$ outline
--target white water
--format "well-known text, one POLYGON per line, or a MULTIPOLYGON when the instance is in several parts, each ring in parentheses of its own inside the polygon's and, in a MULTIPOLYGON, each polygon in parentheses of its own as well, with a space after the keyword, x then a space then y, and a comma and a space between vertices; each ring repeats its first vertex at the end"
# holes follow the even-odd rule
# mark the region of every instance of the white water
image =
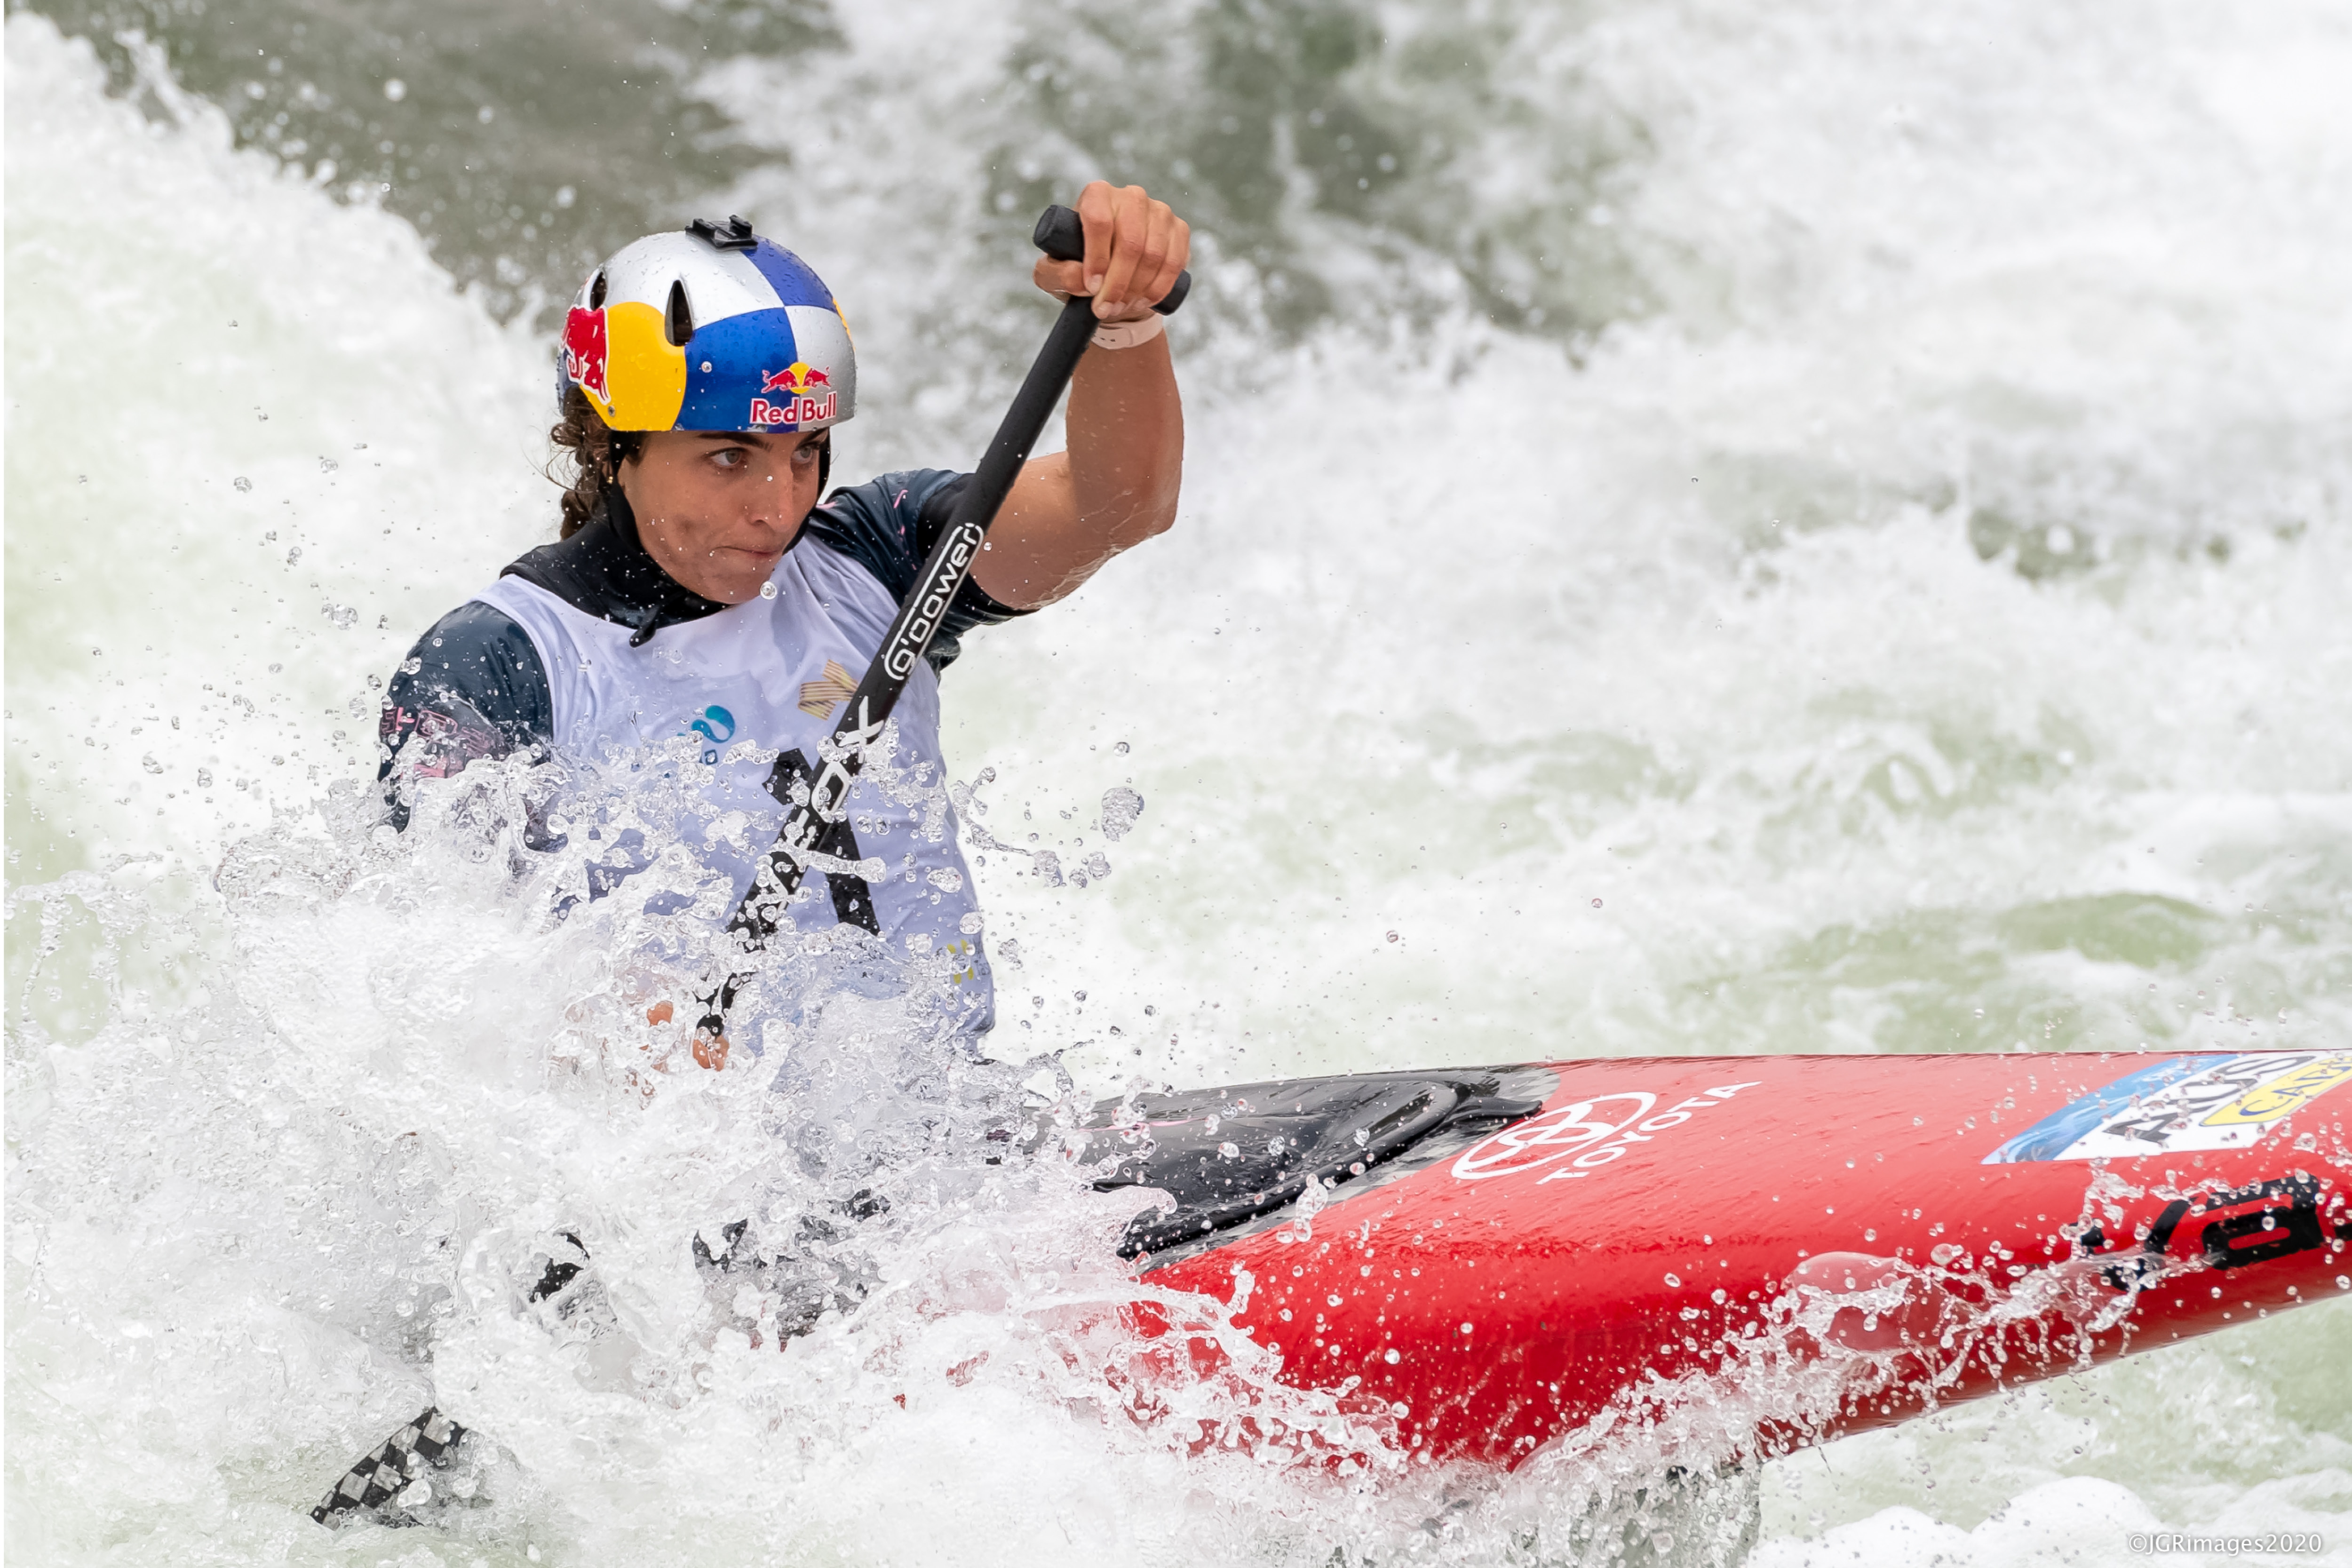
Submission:
MULTIPOLYGON (((1927 19, 1823 3, 1757 18, 1694 5, 1493 12, 1484 31, 1402 8, 1392 28, 1505 60, 1484 100, 1424 75, 1388 85, 1450 126, 1496 126, 1451 199, 1489 235, 1559 234, 1552 182, 1597 116, 1642 149, 1608 190, 1608 251, 1655 304, 1578 347, 1490 326, 1428 240, 1323 221, 1308 261, 1365 303, 1286 347, 1255 268, 1213 251, 1178 335, 1192 418, 1183 525, 1047 616, 975 638, 946 683, 958 773, 992 767, 991 832, 1113 862, 1108 881, 1046 889, 994 854, 980 874, 1003 967, 1002 1056, 1056 1049, 1087 1089, 1559 1054, 2341 1042, 2352 975, 2352 155, 2341 99, 2352 35, 2323 7, 2111 14, 1983 3, 1927 19), (1104 847, 1092 803, 1128 782, 1148 803, 1134 834, 1104 847)), ((734 1212, 765 1152, 737 1074, 667 1079, 645 1104, 595 1047, 626 1028, 609 929, 540 925, 447 843, 371 850, 358 825, 380 678, 422 626, 545 531, 546 345, 454 293, 406 226, 235 153, 208 105, 145 121, 43 20, 8 23, 9 1549, 29 1562, 1125 1562, 1526 1561, 1558 1553, 1582 1501, 1574 1479, 1331 1479, 1182 1447, 1100 1411, 1108 1343, 1069 1309, 1131 1295, 1098 1245, 1119 1215, 1040 1181, 962 1189, 935 1154, 898 1152, 904 1191, 941 1182, 948 1204, 907 1226, 873 1306, 773 1357, 714 1341, 678 1237, 734 1212), (523 1468, 467 1531, 320 1533, 304 1512, 343 1463, 430 1397, 499 1437, 523 1468), (585 1224, 660 1397, 584 1386, 507 1300, 536 1236, 585 1224)), ((1764 1468, 1764 1563, 2126 1562, 2131 1528, 2320 1529, 2352 1561, 2352 1312, 2336 1303, 1764 1468)), ((1020 264, 969 219, 1022 110, 994 89, 1052 14, 877 5, 847 17, 848 51, 799 67, 737 62, 708 89, 795 159, 726 195, 804 250, 845 294, 869 368, 843 468, 970 459, 1035 327, 1014 305, 1020 264)), ((887 1017, 839 1017, 817 1049, 903 1045, 887 1017)))

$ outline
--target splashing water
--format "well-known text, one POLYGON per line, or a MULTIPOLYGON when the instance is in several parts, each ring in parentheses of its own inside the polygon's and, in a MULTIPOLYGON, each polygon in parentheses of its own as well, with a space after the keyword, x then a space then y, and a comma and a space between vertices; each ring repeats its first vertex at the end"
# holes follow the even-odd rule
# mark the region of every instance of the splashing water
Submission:
MULTIPOLYGON (((8 20, 9 1547, 28 1561, 785 1562, 2011 1562, 2122 1558, 2128 1529, 2320 1529, 2342 1542, 2352 1402, 2320 1369, 2352 1356, 2352 1313, 2336 1302, 1800 1457, 1717 1473, 1733 1432, 1838 1399, 1853 1367, 1770 1355, 1907 1300, 1874 1279, 1795 1300, 1745 1378, 1662 1394, 1496 1478, 1405 1467, 1378 1413, 1286 1391, 1208 1305, 1138 1288, 1110 1251, 1129 1208, 1060 1164, 988 1165, 985 1128, 1144 1085, 1598 1053, 2342 1044, 2352 967, 2341 583, 2352 563, 2352 180, 2339 102, 2352 37, 2333 13, 1972 4, 1929 17, 1822 0, 1753 18, 1692 5, 1181 5, 1152 21, 1094 4, 887 4, 851 8, 585 8, 545 52, 388 38, 327 7, 302 32, 258 12, 42 5, 8 20), (956 790, 997 951, 1025 998, 975 1065, 906 1002, 835 994, 768 1046, 805 1072, 775 1096, 748 1050, 712 1072, 649 1010, 648 929, 609 906, 549 918, 570 866, 516 847, 525 780, 472 770, 404 837, 375 825, 372 741, 382 679, 422 627, 551 529, 541 301, 689 190, 757 218, 851 291, 869 405, 841 435, 843 474, 971 459, 1041 330, 1021 237, 1035 208, 1096 171, 1143 180, 1200 222, 1199 298, 1173 325, 1192 419, 1183 524, 1047 616, 975 637, 944 684, 956 790), (342 1465, 432 1401, 496 1443, 480 1487, 419 1531, 320 1532, 306 1510, 342 1465), (775 1332, 811 1299, 774 1271, 713 1292, 688 1249, 742 1219, 836 1289, 784 1355, 775 1332), (567 1342, 520 1299, 567 1229, 588 1247, 612 1326, 567 1342), (1132 1331, 1139 1304, 1223 1345, 1227 1370, 1194 1377, 1132 1331), (590 117, 546 86, 571 59, 654 85, 590 117), (845 1218, 849 1172, 891 1206, 845 1218), (646 27, 648 71, 606 41, 646 27)), ((530 40, 541 6, 468 11, 530 40)))
POLYGON ((1140 816, 1144 804, 1141 795, 1125 785, 1117 785, 1105 792, 1100 804, 1101 831, 1106 838, 1115 842, 1132 831, 1140 816))

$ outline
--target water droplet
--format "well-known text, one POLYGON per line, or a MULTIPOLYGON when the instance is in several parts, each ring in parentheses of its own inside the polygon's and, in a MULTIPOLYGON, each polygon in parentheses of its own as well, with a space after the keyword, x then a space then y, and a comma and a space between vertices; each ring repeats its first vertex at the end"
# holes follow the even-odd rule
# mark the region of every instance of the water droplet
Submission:
MULTIPOLYGON (((1401 1359, 1400 1352, 1392 1347, 1383 1353, 1383 1363, 1391 1365, 1397 1364, 1401 1359)), ((1395 1407, 1395 1412, 1400 1415, 1406 1414, 1407 1407, 1400 1402, 1395 1407)))
POLYGON ((1386 932, 1386 941, 1392 943, 1400 941, 1400 935, 1398 931, 1391 930, 1386 932))
POLYGON ((1106 792, 1101 800, 1101 819, 1104 837, 1116 843, 1133 828, 1144 806, 1144 801, 1137 792, 1121 784, 1106 792))
POLYGON ((239 476, 232 479, 233 486, 238 492, 249 492, 252 488, 252 483, 248 477, 239 476))
POLYGON ((399 78, 393 78, 385 80, 382 89, 383 97, 389 101, 396 103, 404 100, 407 92, 406 83, 399 78))
POLYGON ((1664 1283, 1671 1288, 1679 1288, 1682 1283, 1678 1276, 1669 1273, 1664 1276, 1664 1283))
POLYGON ((1115 752, 1120 754, 1129 753, 1130 748, 1129 742, 1121 741, 1115 743, 1115 752))
POLYGON ((976 935, 982 931, 983 923, 982 916, 975 910, 963 914, 959 921, 959 929, 964 935, 976 935))
POLYGON ((777 587, 772 581, 761 583, 760 590, 760 597, 764 600, 773 600, 777 595, 777 587))
POLYGON ((1603 907, 1603 900, 1598 897, 1594 897, 1591 901, 1591 908, 1599 909, 1603 907))

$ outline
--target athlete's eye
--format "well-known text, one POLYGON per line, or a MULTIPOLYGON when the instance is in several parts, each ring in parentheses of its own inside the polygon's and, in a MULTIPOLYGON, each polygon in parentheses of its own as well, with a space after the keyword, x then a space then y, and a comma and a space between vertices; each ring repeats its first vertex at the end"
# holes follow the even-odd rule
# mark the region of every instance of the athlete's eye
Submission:
POLYGON ((821 454, 821 443, 808 441, 793 448, 792 458, 796 465, 803 467, 814 466, 821 454))
POLYGON ((747 455, 744 449, 740 447, 723 447, 712 452, 710 461, 723 470, 731 471, 742 468, 747 460, 747 455))

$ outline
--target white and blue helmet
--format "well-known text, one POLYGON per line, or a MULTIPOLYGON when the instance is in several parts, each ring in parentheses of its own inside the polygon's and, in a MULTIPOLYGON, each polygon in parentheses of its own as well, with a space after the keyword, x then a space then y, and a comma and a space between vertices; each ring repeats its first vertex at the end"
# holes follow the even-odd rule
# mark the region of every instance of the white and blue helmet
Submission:
POLYGON ((561 347, 562 384, 579 387, 605 426, 614 431, 719 430, 772 433, 820 429, 852 417, 856 394, 855 348, 838 302, 818 275, 794 254, 753 233, 747 220, 732 216, 723 224, 699 219, 684 230, 647 236, 621 249, 590 276, 567 315, 561 347))

